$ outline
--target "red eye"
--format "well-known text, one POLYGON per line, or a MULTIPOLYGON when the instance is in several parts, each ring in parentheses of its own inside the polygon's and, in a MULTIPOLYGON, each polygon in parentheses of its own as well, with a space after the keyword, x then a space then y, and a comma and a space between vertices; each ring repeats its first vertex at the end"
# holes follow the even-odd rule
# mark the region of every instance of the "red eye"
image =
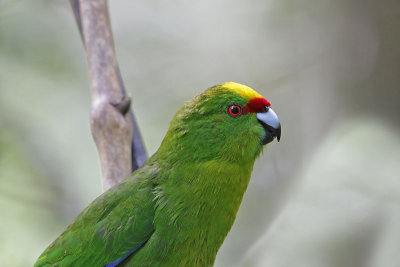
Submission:
POLYGON ((227 110, 228 114, 233 117, 237 117, 241 115, 242 114, 242 110, 243 110, 241 106, 237 104, 233 104, 229 106, 227 110))

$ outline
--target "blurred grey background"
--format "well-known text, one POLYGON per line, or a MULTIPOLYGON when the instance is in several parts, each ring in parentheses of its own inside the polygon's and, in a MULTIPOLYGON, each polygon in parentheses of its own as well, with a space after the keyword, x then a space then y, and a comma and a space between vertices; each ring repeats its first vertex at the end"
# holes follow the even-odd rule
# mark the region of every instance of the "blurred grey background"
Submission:
MULTIPOLYGON (((133 98, 133 106, 149 155, 157 149, 175 112, 183 103, 210 86, 228 81, 236 81, 250 86, 270 100, 282 123, 282 138, 280 143, 271 143, 256 164, 251 181, 235 223, 217 257, 215 266, 222 266, 389 267, 400 267, 400 2, 396 0, 301 0, 271 0, 139 1, 115 0, 109 2, 117 53, 126 87, 133 98)), ((54 240, 82 209, 101 193, 100 169, 96 150, 89 129, 90 96, 84 52, 68 1, 54 0, 0 0, 0 258, 3 266, 31 266, 48 244, 54 240)))

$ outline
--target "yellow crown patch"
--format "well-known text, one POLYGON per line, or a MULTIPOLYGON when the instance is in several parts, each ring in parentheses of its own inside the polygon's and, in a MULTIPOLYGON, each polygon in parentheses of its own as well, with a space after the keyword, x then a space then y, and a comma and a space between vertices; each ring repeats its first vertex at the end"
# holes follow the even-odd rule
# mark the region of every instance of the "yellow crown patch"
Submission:
POLYGON ((223 84, 222 87, 226 88, 240 95, 245 98, 249 99, 250 100, 256 98, 262 98, 262 96, 251 88, 245 85, 233 82, 227 82, 223 84))

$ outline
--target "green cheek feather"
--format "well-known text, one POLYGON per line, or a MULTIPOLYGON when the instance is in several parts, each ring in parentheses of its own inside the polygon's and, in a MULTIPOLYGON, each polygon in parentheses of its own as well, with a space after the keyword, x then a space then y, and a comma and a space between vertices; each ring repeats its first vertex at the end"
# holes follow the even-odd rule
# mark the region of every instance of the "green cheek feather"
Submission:
POLYGON ((264 144, 280 137, 280 123, 275 113, 270 113, 270 103, 255 91, 246 86, 231 82, 210 88, 184 105, 177 113, 171 122, 170 127, 158 151, 146 161, 144 165, 120 183, 103 194, 90 204, 60 236, 46 249, 36 262, 35 266, 171 266, 212 266, 217 253, 232 225, 249 181, 255 160, 261 152, 264 144))

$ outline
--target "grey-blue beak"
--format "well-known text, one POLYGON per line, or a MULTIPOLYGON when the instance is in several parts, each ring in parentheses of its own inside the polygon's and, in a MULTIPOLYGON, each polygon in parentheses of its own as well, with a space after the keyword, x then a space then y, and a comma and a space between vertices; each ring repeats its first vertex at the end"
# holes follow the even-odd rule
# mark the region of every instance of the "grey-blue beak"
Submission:
POLYGON ((262 125, 266 133, 266 135, 263 141, 262 142, 263 145, 268 143, 272 141, 276 137, 278 142, 280 141, 281 133, 281 127, 280 122, 277 115, 276 114, 272 109, 266 106, 265 108, 265 112, 263 112, 257 113, 257 118, 258 120, 262 125))

